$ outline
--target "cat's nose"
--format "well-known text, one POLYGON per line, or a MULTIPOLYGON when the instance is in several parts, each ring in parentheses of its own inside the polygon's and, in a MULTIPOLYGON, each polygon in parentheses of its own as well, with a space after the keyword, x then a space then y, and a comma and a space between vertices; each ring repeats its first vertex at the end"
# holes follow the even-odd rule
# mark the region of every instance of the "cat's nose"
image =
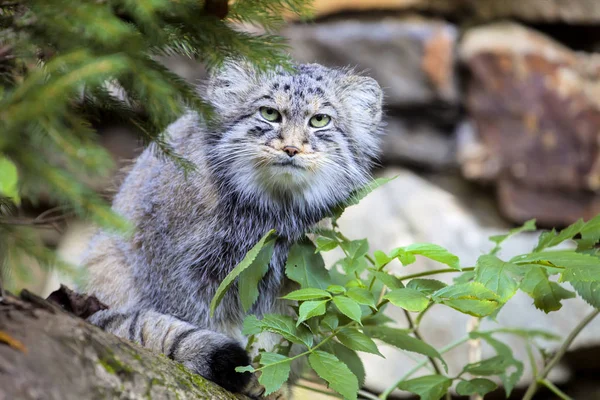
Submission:
POLYGON ((287 153, 289 157, 293 157, 294 156, 300 152, 300 149, 294 146, 285 146, 283 149, 284 152, 287 153))

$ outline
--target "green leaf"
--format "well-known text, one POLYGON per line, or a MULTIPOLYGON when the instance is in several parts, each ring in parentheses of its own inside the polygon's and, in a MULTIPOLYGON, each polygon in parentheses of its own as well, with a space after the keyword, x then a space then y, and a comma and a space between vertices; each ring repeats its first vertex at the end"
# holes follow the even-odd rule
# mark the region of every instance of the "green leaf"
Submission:
POLYGON ((469 373, 473 375, 481 375, 485 376, 502 374, 512 363, 510 359, 502 355, 497 355, 497 356, 484 360, 474 363, 467 364, 463 369, 463 372, 469 373))
POLYGON ((316 242, 317 246, 316 251, 321 252, 325 252, 330 251, 334 249, 339 245, 338 241, 335 240, 331 238, 322 236, 318 236, 320 237, 317 237, 316 242))
POLYGON ((302 325, 296 327, 293 317, 275 314, 267 314, 261 321, 261 329, 264 330, 279 334, 292 343, 302 344, 307 347, 311 347, 313 343, 313 335, 307 328, 302 325))
POLYGON ((334 314, 328 313, 322 320, 322 324, 329 328, 330 330, 334 330, 338 327, 339 323, 339 321, 336 315, 334 314))
POLYGON ((374 307, 375 305, 375 300, 373 294, 368 290, 364 288, 354 287, 348 289, 346 296, 356 301, 357 303, 374 307))
POLYGON ((600 281, 600 258, 588 254, 578 253, 573 253, 569 254, 565 253, 559 260, 557 257, 551 257, 548 261, 557 266, 564 266, 565 269, 560 278, 561 283, 566 281, 571 283, 583 281, 584 282, 589 282, 600 281))
POLYGON ((16 167, 14 163, 8 159, 4 157, 0 156, 0 195, 3 195, 12 199, 16 204, 20 204, 20 198, 18 188, 18 172, 16 167))
POLYGON ((258 254, 248 267, 241 272, 239 276, 239 281, 244 283, 238 285, 238 290, 241 303, 244 311, 246 312, 250 309, 257 299, 259 295, 258 287, 259 283, 265 275, 267 273, 274 249, 275 240, 271 239, 264 243, 258 254))
POLYGON ((577 241, 578 245, 576 250, 580 251, 592 249, 600 239, 600 215, 598 215, 587 222, 581 230, 581 239, 577 241))
POLYGON ((395 177, 389 178, 378 178, 374 180, 370 183, 353 194, 347 202, 346 207, 357 204, 365 197, 373 191, 383 185, 397 178, 395 177))
POLYGON ((408 288, 401 288, 393 290, 384 296, 384 298, 389 300, 393 304, 409 311, 418 312, 423 311, 428 305, 430 300, 424 294, 417 290, 408 288))
POLYGON ((460 270, 459 259, 456 255, 452 254, 442 247, 437 245, 425 243, 417 243, 408 246, 404 248, 405 252, 415 255, 420 255, 435 261, 445 264, 454 269, 460 270))
POLYGON ((484 255, 479 257, 476 265, 475 274, 475 281, 481 283, 487 288, 499 295, 501 304, 507 302, 516 292, 523 277, 521 268, 513 263, 503 261, 492 255, 484 255))
POLYGON ((285 272, 287 277, 293 281, 299 283, 302 288, 315 288, 326 289, 331 283, 331 279, 320 254, 315 254, 315 247, 311 240, 305 239, 293 245, 290 250, 286 264, 285 272))
POLYGON ((242 333, 247 336, 254 335, 258 334, 258 333, 262 332, 262 321, 258 320, 256 316, 252 314, 250 314, 244 319, 242 333))
POLYGON ((346 257, 341 260, 337 262, 342 268, 346 275, 350 275, 351 276, 357 274, 361 274, 368 266, 367 260, 363 257, 355 258, 346 257))
POLYGON ((593 255, 576 252, 572 250, 562 250, 560 251, 553 251, 534 253, 515 257, 510 261, 520 265, 535 264, 543 267, 552 274, 557 273, 562 273, 560 281, 576 282, 577 281, 600 281, 600 258, 593 255))
POLYGON ((425 295, 431 295, 436 291, 442 289, 448 285, 438 280, 432 279, 428 279, 416 278, 418 279, 413 279, 405 286, 409 289, 417 290, 425 295))
POLYGON ((213 317, 215 309, 219 305, 225 294, 238 276, 247 268, 251 266, 253 261, 258 255, 260 251, 273 234, 276 231, 272 230, 264 235, 255 246, 254 245, 242 260, 225 278, 218 287, 212 300, 210 306, 210 316, 213 317))
POLYGON ((536 231, 535 218, 527 221, 520 227, 515 228, 510 230, 507 234, 492 236, 488 239, 496 244, 495 246, 490 252, 491 255, 495 255, 500 249, 500 244, 510 237, 519 233, 529 231, 536 231))
POLYGON ((343 242, 341 243, 341 247, 345 250, 348 258, 355 260, 366 255, 369 249, 369 245, 367 239, 363 239, 359 240, 355 240, 343 242))
POLYGON ((470 282, 468 283, 452 285, 439 290, 432 295, 433 300, 441 303, 467 314, 478 317, 483 317, 491 314, 499 307, 499 298, 495 293, 488 289, 480 283, 476 282, 470 282))
POLYGON ((382 310, 385 306, 384 304, 383 308, 382 306, 377 313, 369 315, 363 318, 362 319, 363 325, 376 326, 378 326, 390 323, 395 321, 391 318, 390 318, 383 313, 382 310))
POLYGON ((365 334, 372 338, 380 340, 388 344, 403 350, 413 352, 434 358, 438 358, 444 365, 447 371, 447 366, 445 362, 438 351, 430 345, 425 342, 415 338, 409 335, 406 330, 398 329, 385 326, 365 326, 363 330, 365 334))
POLYGON ((342 294, 346 292, 346 288, 340 285, 330 285, 327 287, 327 291, 333 294, 342 294))
POLYGON ((414 254, 408 252, 403 248, 396 248, 391 251, 390 256, 392 259, 396 258, 401 262, 403 266, 406 266, 416 262, 416 258, 414 254))
POLYGON ((563 300, 575 297, 575 294, 564 288, 555 282, 550 281, 547 272, 541 267, 533 265, 528 267, 528 271, 523 280, 519 288, 533 298, 535 307, 547 313, 558 310, 562 307, 561 300, 563 300))
POLYGON ((453 277, 453 282, 456 284, 468 283, 474 280, 475 276, 475 271, 468 271, 461 274, 454 278, 453 277))
POLYGON ((347 297, 343 296, 337 296, 333 298, 333 302, 341 313, 345 315, 351 319, 360 323, 362 312, 359 304, 355 301, 347 297))
POLYGON ((543 232, 539 238, 538 243, 533 252, 538 252, 550 247, 553 247, 567 240, 571 239, 580 232, 585 225, 582 219, 580 219, 574 223, 561 231, 557 234, 556 230, 554 229, 551 231, 543 232))
POLYGON ((587 303, 596 308, 600 309, 600 282, 573 282, 572 285, 575 290, 587 303))
POLYGON ((347 399, 356 400, 359 387, 357 378, 348 367, 335 356, 329 353, 320 350, 316 350, 308 356, 309 363, 313 370, 323 379, 327 382, 332 389, 339 393, 347 399))
POLYGON ((477 378, 468 381, 464 380, 458 383, 456 387, 457 394, 464 396, 476 395, 477 394, 482 396, 488 393, 494 391, 498 387, 496 383, 490 380, 482 378, 477 378))
POLYGON ((376 278, 377 279, 390 289, 396 289, 403 288, 404 286, 400 279, 386 272, 382 271, 375 271, 373 272, 372 272, 376 278))
POLYGON ((375 342, 363 333, 354 328, 344 328, 335 336, 342 344, 351 349, 357 351, 361 351, 370 353, 378 355, 384 357, 379 351, 375 342))
POLYGON ((430 375, 428 376, 424 376, 402 382, 398 385, 398 388, 418 395, 421 400, 439 400, 445 395, 452 384, 452 380, 442 375, 430 375))
POLYGON ((298 326, 304 321, 315 316, 319 316, 325 314, 326 310, 326 306, 329 300, 323 300, 321 301, 306 301, 301 304, 299 308, 299 317, 297 323, 298 326))
POLYGON ((320 289, 310 288, 305 288, 307 289, 302 289, 291 292, 282 298, 284 299, 302 301, 308 300, 312 300, 326 298, 331 298, 330 293, 324 290, 320 289))
POLYGON ((474 339, 480 338, 486 341, 496 351, 497 355, 501 356, 510 361, 510 369, 507 368, 503 373, 499 374, 508 398, 523 374, 524 368, 523 363, 514 358, 511 348, 505 344, 493 338, 490 333, 487 333, 474 331, 469 333, 469 336, 474 339))
POLYGON ((376 264, 375 266, 377 269, 381 269, 381 267, 387 264, 392 261, 392 258, 388 257, 383 251, 378 250, 373 253, 376 264))
POLYGON ((276 391, 288 380, 290 372, 291 362, 292 360, 285 356, 280 354, 268 352, 263 352, 261 355, 260 362, 263 366, 261 371, 262 371, 258 379, 259 383, 265 387, 264 397, 276 391))
POLYGON ((235 368, 235 371, 239 373, 248 372, 255 372, 255 370, 253 366, 249 365, 245 366, 239 366, 235 368))
POLYGON ((363 387, 365 380, 365 370, 362 361, 356 352, 336 342, 332 342, 333 351, 336 357, 346 365, 356 377, 358 381, 359 387, 363 387))

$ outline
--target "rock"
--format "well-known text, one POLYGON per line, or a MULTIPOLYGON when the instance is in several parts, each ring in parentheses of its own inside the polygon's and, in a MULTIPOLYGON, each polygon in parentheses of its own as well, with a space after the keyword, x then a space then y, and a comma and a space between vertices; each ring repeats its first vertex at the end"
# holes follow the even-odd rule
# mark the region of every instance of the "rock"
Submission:
POLYGON ((281 33, 289 39, 292 57, 301 62, 316 62, 331 66, 356 66, 356 70, 367 70, 370 75, 377 80, 386 92, 386 104, 390 107, 402 107, 418 105, 428 105, 433 102, 457 104, 459 100, 456 75, 454 67, 455 61, 454 53, 457 31, 454 25, 440 20, 417 18, 400 18, 391 17, 382 19, 353 18, 341 21, 324 22, 310 25, 304 24, 289 25, 281 33))
POLYGON ((456 162, 454 137, 445 129, 422 119, 415 120, 399 117, 388 117, 382 146, 383 152, 381 161, 387 165, 409 165, 437 170, 455 166, 456 162))
POLYGON ((592 24, 600 22, 600 4, 595 0, 501 0, 378 0, 316 0, 312 3, 316 16, 325 16, 343 12, 356 11, 372 11, 376 10, 387 11, 418 11, 444 15, 456 18, 475 19, 481 21, 496 20, 502 18, 514 18, 530 22, 545 23, 555 23, 560 22, 574 24, 592 24))
MULTIPOLYGON (((389 169, 382 175, 399 177, 373 192, 357 205, 349 208, 339 221, 342 232, 352 239, 369 238, 371 252, 378 249, 389 251, 393 248, 419 242, 430 242, 443 246, 459 256, 463 266, 473 265, 479 256, 490 250, 489 236, 506 232, 509 227, 494 210, 493 201, 460 179, 447 179, 435 184, 405 170, 389 169), (440 185, 453 190, 443 190, 440 185)), ((563 302, 563 307, 560 311, 547 314, 534 308, 531 298, 520 292, 511 299, 499 314, 496 323, 485 319, 482 323, 482 330, 504 327, 550 330, 564 338, 592 309, 580 299, 571 299, 563 302)), ((465 336, 472 318, 443 306, 434 306, 424 318, 420 330, 425 339, 438 349, 465 336)), ((382 346, 385 359, 369 354, 362 354, 367 369, 367 387, 374 392, 379 393, 413 367, 415 355, 401 352, 386 346, 382 346)), ((500 254, 501 259, 531 251, 537 242, 538 232, 519 235, 507 241, 500 254)), ((524 385, 531 380, 531 371, 528 365, 528 357, 523 341, 514 336, 503 335, 499 337, 513 349, 515 357, 524 362, 526 370, 520 385, 524 385)), ((575 341, 572 350, 600 344, 600 318, 588 326, 575 341)), ((468 361, 469 346, 465 344, 443 356, 450 366, 450 375, 456 374, 468 361)), ((393 271, 400 276, 444 267, 420 257, 416 263, 405 268, 398 264, 393 265, 393 271)), ((390 307, 387 312, 402 328, 407 326, 402 312, 396 308, 390 307)), ((570 371, 561 367, 554 372, 550 379, 561 382, 569 378, 570 371)), ((442 274, 431 277, 449 282, 457 274, 442 274)), ((329 265, 339 258, 339 254, 325 253, 329 265)), ((557 350, 558 342, 543 342, 544 347, 550 350, 557 350)), ((495 353, 489 348, 483 345, 483 358, 490 357, 495 353)))
POLYGON ((588 219, 600 212, 600 142, 597 128, 600 124, 600 56, 576 53, 536 31, 511 23, 500 23, 467 31, 460 47, 460 56, 471 74, 467 82, 467 110, 474 123, 476 133, 462 134, 460 151, 464 174, 467 178, 497 181, 500 207, 507 217, 517 222, 534 217, 543 225, 566 225, 581 217, 588 219), (472 150, 465 150, 465 145, 472 150))

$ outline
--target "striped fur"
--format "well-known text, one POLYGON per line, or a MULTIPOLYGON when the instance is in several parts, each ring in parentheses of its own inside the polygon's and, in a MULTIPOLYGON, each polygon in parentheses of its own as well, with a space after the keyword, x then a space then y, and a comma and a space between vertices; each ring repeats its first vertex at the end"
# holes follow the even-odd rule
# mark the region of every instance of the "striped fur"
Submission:
MULTIPOLYGON (((291 287, 283 272, 289 247, 356 189, 367 182, 371 165, 378 152, 382 93, 375 81, 346 70, 329 69, 315 64, 297 66, 294 71, 256 72, 241 63, 230 63, 209 81, 204 90, 219 116, 208 126, 194 113, 188 113, 168 128, 167 135, 175 150, 194 163, 198 169, 186 177, 175 165, 155 155, 152 145, 139 157, 114 200, 113 208, 135 224, 135 233, 128 239, 102 230, 91 241, 86 259, 90 272, 89 290, 113 308, 92 316, 92 322, 107 330, 182 362, 196 372, 230 389, 257 396, 257 389, 248 382, 254 378, 232 372, 234 367, 247 361, 241 347, 247 343, 240 330, 245 315, 237 296, 237 282, 225 296, 213 319, 209 317, 209 303, 221 281, 268 229, 276 229, 278 236, 268 273, 259 285, 260 296, 250 312, 257 315, 289 312, 288 305, 277 299, 291 287), (309 117, 319 113, 329 114, 332 119, 328 126, 318 129, 308 126, 309 117), (271 123, 260 116, 259 107, 273 107, 282 114, 281 122, 271 123), (283 150, 283 146, 296 146, 300 152, 291 159, 283 150)), ((260 347, 270 349, 280 338, 269 333, 259 339, 260 347)))

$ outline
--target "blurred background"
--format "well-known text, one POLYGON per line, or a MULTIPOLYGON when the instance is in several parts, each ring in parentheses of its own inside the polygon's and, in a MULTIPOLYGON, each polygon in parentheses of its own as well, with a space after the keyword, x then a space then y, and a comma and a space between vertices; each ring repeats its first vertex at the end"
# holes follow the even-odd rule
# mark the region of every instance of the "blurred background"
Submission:
MULTIPOLYGON (((600 6, 599 0, 318 0, 314 2, 315 19, 309 22, 291 21, 280 33, 289 40, 291 56, 299 62, 316 62, 331 66, 353 66, 378 80, 385 92, 386 126, 381 164, 375 174, 398 177, 347 211, 340 224, 343 232, 353 239, 368 237, 372 249, 385 250, 417 242, 432 242, 445 247, 461 257, 462 265, 467 266, 492 247, 486 238, 535 217, 539 228, 564 227, 580 218, 589 219, 600 212, 600 6)), ((564 363, 551 377, 577 399, 600 399, 600 385, 596 379, 600 370, 600 321, 595 321, 581 334, 564 363)), ((531 299, 519 294, 500 312, 497 322, 484 322, 490 326, 540 328, 565 336, 590 310, 581 299, 565 300, 563 310, 549 315, 533 308, 531 299)), ((102 143, 114 158, 116 167, 110 179, 93 182, 95 189, 109 199, 121 180, 120 168, 127 166, 143 148, 133 127, 105 121, 98 127, 102 143)), ((51 229, 40 229, 40 240, 76 265, 93 228, 74 218, 51 229)), ((446 307, 430 311, 420 327, 426 340, 439 348, 464 335, 471 319, 446 307)), ((364 357, 367 369, 367 388, 378 393, 416 364, 411 358, 383 345, 385 360, 369 355, 364 357)), ((19 285, 45 296, 68 278, 33 267, 33 275, 20 278, 19 285)), ((162 58, 166 66, 190 82, 199 82, 205 75, 205 68, 184 58, 162 58)), ((504 256, 530 251, 538 237, 533 232, 511 239, 505 247, 504 256)), ((469 342, 446 355, 452 372, 469 361, 469 342)), ((513 336, 506 338, 520 360, 528 356, 523 343, 513 336)), ((435 267, 421 260, 410 269, 414 272, 435 267)), ((30 212, 37 215, 55 206, 44 202, 30 212)), ((319 394, 299 392, 298 398, 318 399, 319 394)), ((531 371, 526 371, 522 385, 531 380, 531 371)), ((554 398, 543 391, 536 399, 554 398)), ((392 315, 403 326, 403 315, 392 315)), ((551 350, 557 345, 549 342, 542 344, 551 350)), ((328 262, 337 260, 333 253, 328 262)))

